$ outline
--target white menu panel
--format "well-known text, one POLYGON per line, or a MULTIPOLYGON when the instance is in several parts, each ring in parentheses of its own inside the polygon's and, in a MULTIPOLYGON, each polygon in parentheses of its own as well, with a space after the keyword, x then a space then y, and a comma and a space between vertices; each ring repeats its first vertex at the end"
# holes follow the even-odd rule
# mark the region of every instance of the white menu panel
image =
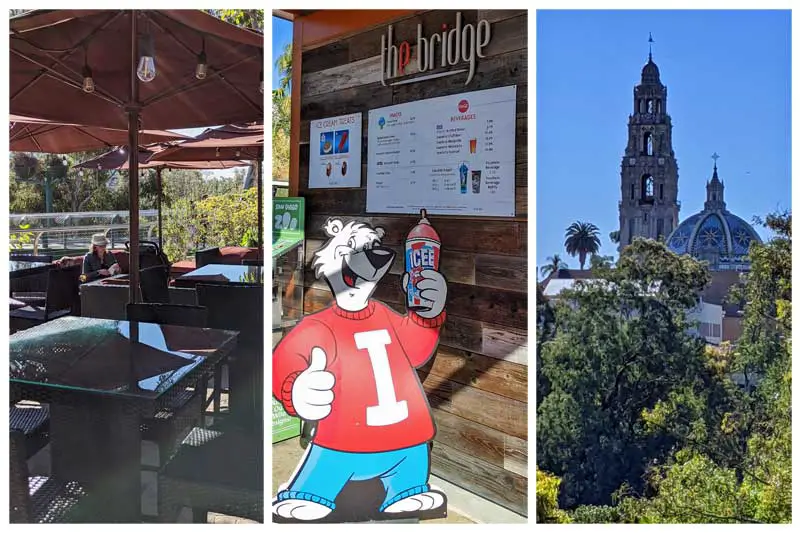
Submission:
POLYGON ((309 188, 328 188, 361 187, 361 179, 362 113, 356 113, 348 115, 312 121, 310 125, 310 145, 309 188))
POLYGON ((367 198, 367 213, 417 213, 423 208, 434 215, 515 216, 515 159, 516 85, 417 101, 369 111, 367 198))

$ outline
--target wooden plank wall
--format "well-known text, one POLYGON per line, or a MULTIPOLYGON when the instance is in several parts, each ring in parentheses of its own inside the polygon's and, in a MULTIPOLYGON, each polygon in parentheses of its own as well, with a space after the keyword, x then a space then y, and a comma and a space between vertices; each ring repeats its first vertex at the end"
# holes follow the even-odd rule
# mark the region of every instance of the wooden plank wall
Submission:
MULTIPOLYGON (((462 11, 465 25, 486 18, 492 25, 492 39, 470 85, 465 89, 463 77, 456 76, 387 88, 380 84, 380 42, 385 26, 303 52, 302 63, 299 195, 306 197, 307 229, 304 311, 309 314, 330 304, 333 298, 324 282, 316 280, 310 266, 314 252, 325 239, 320 227, 329 216, 356 218, 386 228, 384 243, 400 251, 407 231, 418 221, 418 215, 366 215, 368 110, 433 97, 517 84, 518 98, 516 133, 516 216, 512 218, 430 217, 443 242, 441 268, 449 282, 448 316, 439 350, 433 360, 420 373, 438 424, 433 453, 433 473, 523 515, 527 515, 527 379, 527 93, 527 11, 462 11), (361 188, 308 190, 309 121, 356 112, 363 112, 362 181, 361 188)), ((395 22, 396 40, 416 40, 416 25, 422 21, 425 34, 455 21, 455 11, 429 11, 395 22)), ((390 273, 375 292, 377 298, 404 312, 400 280, 403 270, 402 252, 390 273)))

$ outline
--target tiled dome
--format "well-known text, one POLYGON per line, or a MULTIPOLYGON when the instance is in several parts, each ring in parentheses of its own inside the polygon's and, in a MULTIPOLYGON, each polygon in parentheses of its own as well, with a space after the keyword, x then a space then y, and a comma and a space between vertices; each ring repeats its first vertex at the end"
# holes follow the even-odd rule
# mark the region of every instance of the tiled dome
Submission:
POLYGON ((707 184, 707 199, 704 210, 685 219, 672 233, 667 240, 667 245, 670 250, 679 254, 689 254, 698 259, 708 261, 712 270, 745 270, 749 268, 748 253, 751 242, 762 243, 761 239, 753 227, 741 218, 727 211, 724 200, 724 186, 719 179, 715 164, 713 178, 707 184))

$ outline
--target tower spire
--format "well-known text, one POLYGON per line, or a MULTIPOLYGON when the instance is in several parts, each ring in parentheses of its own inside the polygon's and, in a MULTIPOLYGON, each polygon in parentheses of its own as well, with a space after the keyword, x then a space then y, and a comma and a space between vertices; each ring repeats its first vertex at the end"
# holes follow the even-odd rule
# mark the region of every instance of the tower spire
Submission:
POLYGON ((649 37, 648 41, 649 45, 649 61, 653 62, 652 61, 652 43, 656 42, 652 39, 652 34, 653 33, 649 32, 649 37))
POLYGON ((715 180, 719 181, 717 170, 717 159, 721 158, 720 157, 716 152, 714 152, 711 157, 714 161, 714 166, 713 170, 712 181, 715 180))

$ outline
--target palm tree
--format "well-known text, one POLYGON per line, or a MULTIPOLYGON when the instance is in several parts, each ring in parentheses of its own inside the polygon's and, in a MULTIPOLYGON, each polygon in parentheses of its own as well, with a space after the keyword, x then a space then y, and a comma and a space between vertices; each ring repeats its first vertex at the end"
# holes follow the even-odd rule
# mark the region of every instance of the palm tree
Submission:
POLYGON ((583 271, 587 255, 590 254, 595 255, 599 250, 600 246, 599 229, 593 223, 586 223, 578 221, 573 223, 567 228, 565 236, 565 245, 567 253, 573 257, 578 255, 581 270, 583 271))
POLYGON ((539 268, 542 276, 547 277, 558 272, 559 270, 566 269, 568 265, 562 260, 558 254, 554 254, 554 255, 546 258, 548 263, 539 268))
POLYGON ((291 91, 292 69, 292 43, 287 43, 284 48, 283 52, 279 55, 275 62, 275 67, 277 68, 279 75, 279 85, 276 94, 278 97, 287 96, 291 91))

